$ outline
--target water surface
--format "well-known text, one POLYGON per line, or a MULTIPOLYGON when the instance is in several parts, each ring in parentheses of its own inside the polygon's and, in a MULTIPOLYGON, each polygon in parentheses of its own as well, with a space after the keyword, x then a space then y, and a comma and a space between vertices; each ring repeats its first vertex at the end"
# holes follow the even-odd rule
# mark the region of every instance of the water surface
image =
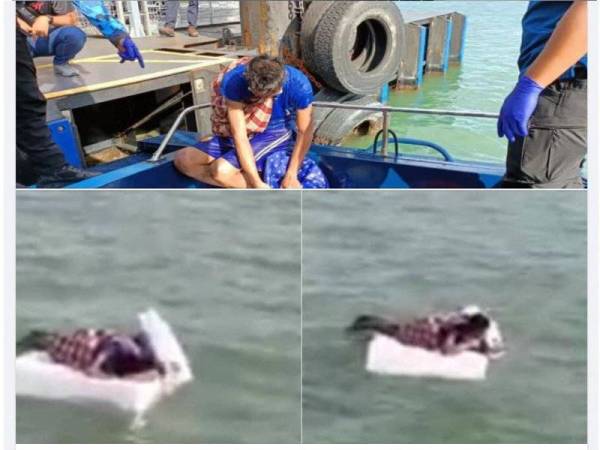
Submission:
POLYGON ((17 198, 17 337, 34 328, 69 329, 80 326, 103 326, 128 329, 136 326, 136 312, 154 306, 171 324, 183 343, 197 379, 149 412, 145 429, 130 431, 131 417, 103 407, 19 399, 17 403, 17 442, 22 443, 295 443, 300 441, 300 193, 212 192, 99 192, 19 192, 17 198))
MULTIPOLYGON (((406 12, 421 11, 458 12, 467 16, 467 33, 464 59, 461 65, 452 65, 446 74, 427 73, 421 88, 417 90, 406 90, 392 93, 390 104, 394 106, 413 107, 432 109, 471 110, 498 113, 504 99, 512 89, 518 78, 517 62, 521 40, 521 20, 527 6, 527 1, 503 1, 396 1, 401 10, 406 12)), ((506 154, 506 140, 497 137, 495 120, 402 114, 393 114, 392 127, 399 136, 418 138, 433 141, 447 148, 456 158, 497 162, 503 162, 506 154)), ((372 145, 373 136, 348 139, 347 144, 365 147, 372 145)), ((426 149, 407 146, 402 151, 429 154, 426 149)))
POLYGON ((352 192, 304 193, 303 206, 303 439, 309 443, 586 443, 586 196, 584 192, 500 192, 484 195, 479 192, 352 192), (508 347, 508 356, 492 365, 485 382, 461 382, 374 376, 364 371, 364 344, 344 334, 344 330, 359 314, 376 314, 404 319, 473 303, 490 309, 502 327, 508 347))

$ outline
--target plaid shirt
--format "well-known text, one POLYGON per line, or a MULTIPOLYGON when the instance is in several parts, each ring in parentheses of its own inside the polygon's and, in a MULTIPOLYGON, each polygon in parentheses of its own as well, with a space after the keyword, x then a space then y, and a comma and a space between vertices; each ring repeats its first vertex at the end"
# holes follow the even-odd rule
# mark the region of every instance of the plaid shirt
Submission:
POLYGON ((423 319, 419 319, 411 323, 400 326, 397 333, 396 337, 402 344, 421 347, 430 350, 437 350, 441 347, 440 338, 441 325, 439 321, 434 318, 427 318, 423 319))
POLYGON ((400 326, 395 339, 406 345, 422 347, 429 350, 442 351, 443 342, 447 336, 447 331, 454 325, 462 321, 461 317, 455 314, 443 315, 434 315, 426 318, 418 319, 410 323, 400 326))
MULTIPOLYGON (((234 69, 240 65, 246 64, 253 58, 249 57, 244 57, 232 63, 226 68, 220 72, 213 82, 211 99, 212 107, 212 130, 214 135, 231 138, 232 134, 228 116, 228 110, 225 97, 222 95, 221 88, 222 82, 226 73, 234 69)), ((247 133, 250 136, 256 133, 261 133, 265 131, 271 119, 273 108, 273 97, 268 99, 254 103, 245 104, 244 109, 247 133)))
POLYGON ((75 369, 84 371, 90 368, 96 360, 105 342, 111 339, 115 335, 104 330, 86 329, 80 329, 69 335, 65 335, 55 334, 50 337, 46 350, 54 362, 66 365, 75 369))

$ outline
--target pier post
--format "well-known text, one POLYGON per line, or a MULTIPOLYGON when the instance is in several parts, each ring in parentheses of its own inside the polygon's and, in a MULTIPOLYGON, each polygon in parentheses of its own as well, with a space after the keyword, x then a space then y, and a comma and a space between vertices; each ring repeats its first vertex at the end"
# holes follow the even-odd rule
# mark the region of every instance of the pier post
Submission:
POLYGON ((284 1, 250 0, 242 0, 240 3, 240 14, 242 33, 242 43, 245 47, 256 48, 259 53, 265 53, 274 56, 278 56, 279 54, 281 40, 290 24, 288 2, 284 1))
POLYGON ((467 18, 462 14, 454 12, 451 16, 453 26, 453 30, 451 39, 449 59, 451 63, 460 63, 463 59, 466 38, 467 18))
POLYGON ((427 41, 427 30, 424 25, 408 23, 406 29, 403 57, 401 61, 395 89, 418 89, 422 83, 425 61, 425 57, 427 41))
POLYGON ((433 19, 429 27, 426 71, 446 72, 448 63, 448 56, 450 49, 450 42, 452 31, 452 23, 447 16, 438 16, 433 19))

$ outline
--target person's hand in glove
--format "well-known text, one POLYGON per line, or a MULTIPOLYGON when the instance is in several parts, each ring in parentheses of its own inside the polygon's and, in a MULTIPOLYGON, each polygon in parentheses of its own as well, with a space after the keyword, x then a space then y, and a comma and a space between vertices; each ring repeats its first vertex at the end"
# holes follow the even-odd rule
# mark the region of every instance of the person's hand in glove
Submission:
POLYGON ((540 94, 545 89, 532 79, 525 75, 520 78, 515 88, 505 100, 500 113, 497 128, 499 137, 506 136, 510 142, 514 142, 517 137, 524 137, 528 135, 529 121, 537 106, 540 94))
POLYGON ((118 48, 118 54, 121 58, 121 63, 124 63, 126 61, 133 61, 137 60, 141 68, 145 68, 144 60, 139 50, 133 41, 130 36, 126 36, 121 42, 118 48))

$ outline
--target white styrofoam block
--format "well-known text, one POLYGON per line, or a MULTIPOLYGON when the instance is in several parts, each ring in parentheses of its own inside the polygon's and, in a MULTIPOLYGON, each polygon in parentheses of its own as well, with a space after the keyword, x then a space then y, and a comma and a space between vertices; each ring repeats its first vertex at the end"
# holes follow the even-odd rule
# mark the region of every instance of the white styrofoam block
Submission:
POLYGON ((135 413, 139 415, 147 411, 164 396, 170 394, 178 387, 192 380, 193 376, 187 359, 169 325, 154 311, 150 311, 138 315, 142 329, 147 332, 159 359, 165 362, 167 373, 164 379, 158 377, 150 380, 139 380, 120 378, 94 378, 64 365, 53 362, 45 352, 27 352, 16 359, 16 395, 52 400, 100 402, 114 406, 122 410, 135 413))
POLYGON ((146 332, 150 339, 153 348, 159 361, 165 365, 166 371, 165 383, 167 388, 175 388, 193 380, 193 374, 186 356, 178 340, 172 330, 169 324, 162 319, 155 310, 151 309, 138 315, 141 328, 146 332))
POLYGON ((438 352, 434 352, 414 346, 406 346, 387 336, 376 333, 368 344, 366 366, 367 371, 378 374, 417 377, 426 377, 471 380, 485 380, 489 361, 487 357, 478 353, 466 351, 457 355, 445 356, 438 352))

